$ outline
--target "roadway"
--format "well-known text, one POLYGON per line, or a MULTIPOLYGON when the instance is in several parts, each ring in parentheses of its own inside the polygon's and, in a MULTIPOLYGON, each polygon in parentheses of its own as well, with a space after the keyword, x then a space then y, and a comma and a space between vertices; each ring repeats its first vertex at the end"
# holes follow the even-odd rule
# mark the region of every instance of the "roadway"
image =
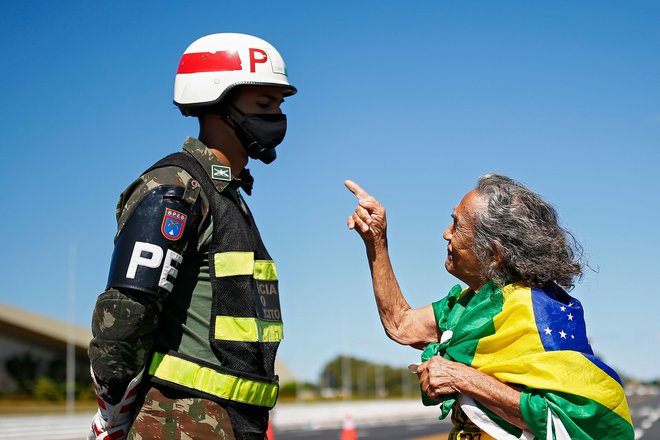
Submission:
POLYGON ((660 395, 657 394, 653 396, 644 398, 629 398, 629 404, 635 428, 635 439, 653 440, 660 439, 660 422, 658 422, 660 418, 660 395))
MULTIPOLYGON (((340 438, 341 427, 346 415, 351 415, 357 428, 358 438, 367 438, 387 440, 440 440, 449 429, 448 421, 437 421, 439 410, 433 407, 422 407, 418 400, 389 400, 377 402, 337 402, 331 403, 278 405, 273 415, 273 423, 276 440, 336 440, 340 438)), ((51 440, 79 440, 85 437, 92 414, 81 413, 74 416, 52 415, 0 416, 0 440, 18 440, 44 438, 51 440)), ((660 440, 660 394, 646 397, 631 397, 629 402, 635 428, 635 440, 660 440)))
MULTIPOLYGON (((438 440, 447 438, 446 434, 451 428, 450 423, 445 421, 441 422, 437 420, 420 420, 412 422, 401 421, 393 424, 384 426, 364 425, 357 426, 357 433, 358 439, 363 439, 367 438, 381 440, 438 440)), ((286 430, 281 432, 275 431, 275 440, 337 440, 341 438, 341 429, 337 428, 319 430, 300 429, 293 431, 286 430)))

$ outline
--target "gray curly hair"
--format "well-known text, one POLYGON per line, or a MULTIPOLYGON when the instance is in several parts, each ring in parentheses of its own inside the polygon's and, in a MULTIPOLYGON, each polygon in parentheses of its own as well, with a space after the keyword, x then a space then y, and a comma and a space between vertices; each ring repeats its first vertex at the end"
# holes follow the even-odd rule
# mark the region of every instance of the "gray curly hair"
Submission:
POLYGON ((555 209, 538 195, 513 179, 497 174, 486 174, 478 180, 475 190, 487 202, 487 208, 476 214, 474 230, 474 250, 482 265, 484 276, 500 285, 515 281, 521 281, 532 287, 542 287, 552 281, 569 290, 574 286, 574 281, 581 278, 583 271, 583 249, 572 234, 558 224, 558 217, 555 209))

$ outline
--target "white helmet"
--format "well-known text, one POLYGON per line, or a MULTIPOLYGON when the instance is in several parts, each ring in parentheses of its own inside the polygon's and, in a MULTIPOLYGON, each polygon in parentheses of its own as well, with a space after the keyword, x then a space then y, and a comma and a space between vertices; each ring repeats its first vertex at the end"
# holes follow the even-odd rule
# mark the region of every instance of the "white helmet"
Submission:
POLYGON ((284 87, 286 97, 296 93, 297 89, 289 84, 285 64, 279 52, 266 41, 250 35, 234 33, 218 33, 202 37, 192 43, 185 51, 179 63, 174 86, 174 102, 185 116, 192 114, 197 107, 212 105, 220 102, 230 89, 240 85, 259 85, 284 87))

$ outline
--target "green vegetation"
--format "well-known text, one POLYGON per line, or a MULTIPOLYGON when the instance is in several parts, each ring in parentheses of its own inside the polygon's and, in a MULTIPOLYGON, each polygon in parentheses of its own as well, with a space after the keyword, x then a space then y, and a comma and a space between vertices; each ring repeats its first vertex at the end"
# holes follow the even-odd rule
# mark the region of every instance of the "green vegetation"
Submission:
MULTIPOLYGON (((27 401, 63 402, 66 398, 66 362, 62 359, 56 359, 48 362, 40 361, 28 352, 8 358, 5 362, 5 368, 9 376, 13 379, 15 386, 11 388, 0 390, 0 396, 1 400, 27 401)), ((88 369, 78 364, 76 379, 75 398, 81 400, 93 400, 94 396, 91 380, 88 373, 88 369)))
POLYGON ((308 401, 342 399, 348 398, 357 400, 391 398, 417 398, 420 392, 417 376, 411 373, 407 368, 393 367, 388 365, 372 363, 365 360, 341 355, 326 363, 320 375, 318 384, 305 382, 291 382, 280 385, 279 401, 283 402, 295 400, 303 400, 308 401))
POLYGON ((343 395, 346 391, 350 390, 351 397, 356 398, 411 397, 419 395, 418 377, 405 368, 399 368, 381 364, 372 363, 368 361, 346 356, 339 356, 327 364, 322 371, 320 378, 320 388, 326 397, 333 393, 343 395))

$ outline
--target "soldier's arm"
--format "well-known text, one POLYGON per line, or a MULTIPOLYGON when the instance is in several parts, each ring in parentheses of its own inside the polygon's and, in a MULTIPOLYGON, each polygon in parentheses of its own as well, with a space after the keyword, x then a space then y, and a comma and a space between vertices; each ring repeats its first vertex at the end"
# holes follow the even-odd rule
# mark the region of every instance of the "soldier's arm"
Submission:
POLYGON ((162 301, 161 298, 124 288, 120 289, 110 287, 97 298, 92 320, 92 329, 93 337, 89 349, 90 365, 97 387, 97 395, 111 403, 116 403, 120 401, 128 385, 144 366, 154 341, 154 332, 158 324, 158 316, 162 301))
POLYGON ((158 318, 164 302, 174 286, 178 269, 183 262, 183 254, 188 246, 196 246, 197 229, 201 215, 201 202, 198 197, 200 188, 191 189, 191 182, 172 179, 162 179, 169 174, 166 168, 159 181, 150 176, 134 189, 124 206, 118 216, 120 230, 116 238, 107 288, 97 299, 92 321, 93 338, 90 344, 89 352, 92 372, 97 386, 97 395, 111 403, 116 403, 122 399, 128 385, 144 367, 154 342, 154 333, 158 325, 158 318))

